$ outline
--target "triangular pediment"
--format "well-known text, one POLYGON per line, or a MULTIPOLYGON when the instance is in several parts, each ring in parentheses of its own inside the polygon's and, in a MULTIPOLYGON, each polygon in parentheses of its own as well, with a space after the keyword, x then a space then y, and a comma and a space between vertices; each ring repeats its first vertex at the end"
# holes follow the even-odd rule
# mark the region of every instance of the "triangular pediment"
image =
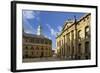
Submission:
POLYGON ((65 22, 65 23, 62 30, 65 30, 75 22, 73 21, 69 21, 65 22))

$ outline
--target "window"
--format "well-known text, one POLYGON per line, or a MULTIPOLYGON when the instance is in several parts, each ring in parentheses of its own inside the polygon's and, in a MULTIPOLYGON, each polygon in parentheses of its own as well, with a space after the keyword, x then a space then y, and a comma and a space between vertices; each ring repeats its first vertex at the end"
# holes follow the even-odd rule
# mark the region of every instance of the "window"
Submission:
POLYGON ((31 49, 31 45, 28 45, 28 49, 31 49))
POLYGON ((26 42, 29 42, 29 39, 25 39, 26 42))
POLYGON ((32 42, 32 39, 29 39, 29 42, 32 42))
POLYGON ((39 39, 37 39, 36 42, 39 43, 39 39))
POLYGON ((31 52, 33 56, 33 54, 35 53, 31 52))
POLYGON ((24 40, 27 42, 27 39, 24 40))
POLYGON ((25 53, 23 57, 24 58, 28 58, 28 51, 25 51, 25 53))
POLYGON ((43 40, 42 39, 39 40, 41 45, 42 43, 43 45, 43 40))
POLYGON ((25 49, 28 50, 28 47, 26 45, 25 49))
POLYGON ((82 37, 82 31, 80 29, 78 32, 78 40, 81 41, 82 37))
POLYGON ((90 35, 89 31, 89 27, 87 25, 85 28, 85 38, 89 38, 89 33, 90 35))
POLYGON ((72 30, 71 32, 72 36, 71 35, 72 38, 72 42, 74 39, 74 31, 72 30))
POLYGON ((89 42, 86 42, 85 45, 85 54, 86 54, 85 58, 88 59, 90 58, 90 49, 89 42))
POLYGON ((44 44, 44 40, 42 38, 41 40, 41 44, 44 44))
POLYGON ((72 56, 74 53, 74 45, 72 45, 72 56))
POLYGON ((32 43, 34 43, 34 39, 32 39, 32 43))
POLYGON ((87 18, 88 21, 89 17, 89 15, 87 18))
POLYGON ((26 51, 25 54, 25 58, 28 58, 28 51, 26 51))
POLYGON ((32 50, 34 50, 34 47, 31 47, 32 50))
POLYGON ((41 49, 42 51, 43 49, 43 45, 41 49))
POLYGON ((89 45, 89 42, 86 42, 85 45, 85 53, 89 53, 89 47, 90 49, 89 45))
POLYGON ((41 52, 41 56, 39 57, 43 57, 44 56, 43 52, 41 52))
POLYGON ((38 46, 36 49, 39 50, 38 46))
POLYGON ((78 53, 81 54, 81 44, 79 44, 78 47, 78 53))

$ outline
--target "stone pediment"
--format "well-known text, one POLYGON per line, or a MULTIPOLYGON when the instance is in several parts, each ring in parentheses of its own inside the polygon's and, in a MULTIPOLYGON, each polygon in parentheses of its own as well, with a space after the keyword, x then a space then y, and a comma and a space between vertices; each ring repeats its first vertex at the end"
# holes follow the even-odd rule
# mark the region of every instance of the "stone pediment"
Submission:
POLYGON ((71 21, 66 21, 64 25, 62 30, 65 30, 66 29, 74 23, 74 21, 70 20, 71 21))

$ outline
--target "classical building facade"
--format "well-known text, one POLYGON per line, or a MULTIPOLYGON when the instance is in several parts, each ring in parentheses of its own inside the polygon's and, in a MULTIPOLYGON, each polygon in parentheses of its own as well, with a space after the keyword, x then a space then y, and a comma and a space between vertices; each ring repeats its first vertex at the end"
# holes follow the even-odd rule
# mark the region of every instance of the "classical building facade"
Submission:
POLYGON ((91 57, 91 52, 89 51, 91 51, 90 47, 91 49, 90 44, 91 42, 90 37, 91 39, 90 32, 90 26, 91 22, 90 24, 91 18, 91 14, 89 13, 87 14, 86 14, 78 20, 76 20, 76 17, 74 21, 66 21, 61 32, 59 32, 61 33, 57 35, 56 40, 57 53, 57 57, 59 57, 65 59, 90 59, 91 57))
POLYGON ((22 55, 23 53, 23 58, 39 58, 42 57, 40 58, 45 57, 51 57, 52 55, 52 41, 46 37, 42 35, 42 29, 40 25, 39 25, 37 30, 37 34, 30 34, 23 32, 23 51, 22 55))

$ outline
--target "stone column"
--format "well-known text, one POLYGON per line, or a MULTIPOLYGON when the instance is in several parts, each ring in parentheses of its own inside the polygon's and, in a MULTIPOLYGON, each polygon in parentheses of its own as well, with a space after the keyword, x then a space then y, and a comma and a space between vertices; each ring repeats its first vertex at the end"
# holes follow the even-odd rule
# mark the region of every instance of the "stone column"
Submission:
POLYGON ((65 52, 64 50, 65 54, 65 58, 66 60, 66 55, 67 49, 67 45, 66 34, 65 36, 65 52))
POLYGON ((65 57, 65 35, 63 36, 64 38, 64 42, 63 51, 64 59, 65 57))
POLYGON ((66 60, 68 56, 68 37, 66 33, 66 60))

